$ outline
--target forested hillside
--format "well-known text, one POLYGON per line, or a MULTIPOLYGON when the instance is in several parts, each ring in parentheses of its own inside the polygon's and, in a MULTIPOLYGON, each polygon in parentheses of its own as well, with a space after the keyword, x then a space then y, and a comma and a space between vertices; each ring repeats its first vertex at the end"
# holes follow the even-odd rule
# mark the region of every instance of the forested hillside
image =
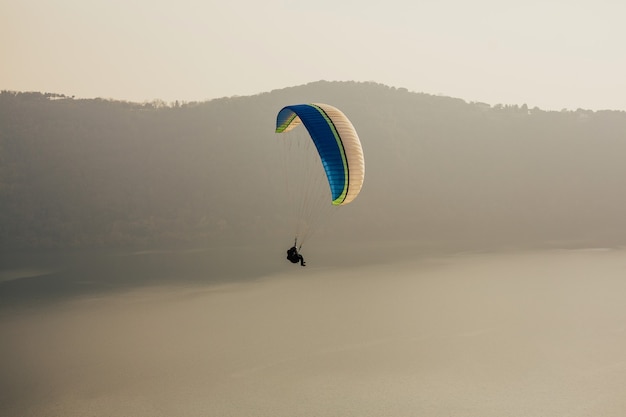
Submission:
POLYGON ((400 239, 472 247, 559 245, 626 245, 626 163, 626 112, 573 110, 553 113, 521 106, 491 105, 411 92, 373 83, 323 81, 252 96, 226 98, 197 103, 132 103, 99 99, 75 99, 56 94, 5 92, 0 93, 0 247, 7 249, 32 248, 147 247, 188 244, 221 245, 289 238, 289 231, 283 221, 286 208, 281 199, 282 173, 275 163, 275 115, 284 105, 305 102, 326 102, 343 110, 359 131, 366 158, 366 181, 360 197, 335 215, 320 239, 367 240, 400 239))

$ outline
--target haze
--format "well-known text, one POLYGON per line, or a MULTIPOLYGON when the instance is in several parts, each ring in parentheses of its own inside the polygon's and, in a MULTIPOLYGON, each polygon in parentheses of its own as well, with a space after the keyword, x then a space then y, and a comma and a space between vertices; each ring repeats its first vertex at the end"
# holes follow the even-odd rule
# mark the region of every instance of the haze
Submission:
POLYGON ((616 1, 577 2, 427 1, 240 1, 218 2, 2 0, 0 8, 0 416, 132 417, 205 416, 426 416, 430 417, 579 416, 623 417, 626 409, 626 219, 624 147, 626 120, 626 111, 625 3, 616 1), (304 101, 337 104, 354 122, 366 151, 367 171, 363 194, 319 231, 303 250, 308 266, 290 265, 283 257, 294 236, 286 223, 285 192, 271 148, 276 111, 284 105, 304 101))
POLYGON ((626 110, 626 56, 622 53, 626 30, 622 17, 626 15, 626 3, 610 0, 590 2, 550 1, 435 1, 417 2, 394 0, 384 2, 330 1, 302 2, 282 0, 254 1, 140 1, 5 0, 0 3, 0 54, 3 64, 0 73, 0 89, 51 92, 84 98, 102 97, 141 102, 152 99, 194 101, 237 95, 249 95, 319 80, 373 81, 410 90, 496 104, 522 104, 549 110, 569 108, 626 110))

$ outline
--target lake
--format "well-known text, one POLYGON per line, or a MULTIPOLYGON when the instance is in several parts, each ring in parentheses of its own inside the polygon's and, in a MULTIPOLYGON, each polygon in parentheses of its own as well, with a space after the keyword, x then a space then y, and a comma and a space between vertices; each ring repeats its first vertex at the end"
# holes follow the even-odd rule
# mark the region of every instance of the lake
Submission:
POLYGON ((0 275, 0 415, 39 416, 317 416, 584 416, 624 416, 626 402, 626 250, 605 248, 444 254, 398 243, 385 246, 336 249, 312 248, 306 254, 307 268, 289 264, 282 255, 286 248, 236 248, 26 255, 4 262, 0 275))

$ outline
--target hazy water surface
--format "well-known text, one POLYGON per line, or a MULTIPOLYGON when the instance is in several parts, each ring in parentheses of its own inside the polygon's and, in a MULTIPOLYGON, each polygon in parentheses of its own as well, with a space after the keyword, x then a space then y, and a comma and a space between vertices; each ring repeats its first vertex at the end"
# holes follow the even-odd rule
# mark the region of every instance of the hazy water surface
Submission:
MULTIPOLYGON (((626 416, 626 250, 591 250, 496 254, 468 254, 353 267, 334 266, 302 268, 289 265, 259 279, 204 283, 197 280, 161 280, 152 285, 137 285, 115 291, 87 291, 49 303, 4 309, 0 318, 0 414, 4 416, 334 416, 626 416)), ((122 268, 113 271, 129 280, 147 281, 122 268)), ((22 279, 5 271, 5 284, 22 279)), ((26 270, 28 277, 41 271, 35 268, 26 270)))

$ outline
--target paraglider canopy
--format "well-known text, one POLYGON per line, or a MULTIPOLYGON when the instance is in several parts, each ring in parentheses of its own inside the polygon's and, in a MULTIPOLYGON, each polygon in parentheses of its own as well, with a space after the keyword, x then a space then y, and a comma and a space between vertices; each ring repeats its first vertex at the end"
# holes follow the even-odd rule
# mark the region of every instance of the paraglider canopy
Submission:
POLYGON ((362 148, 359 138, 350 120, 338 109, 327 104, 298 104, 284 107, 277 115, 276 128, 276 133, 288 132, 303 123, 319 154, 330 188, 332 200, 332 205, 338 206, 347 204, 354 200, 361 190, 364 179, 364 160, 362 148))

